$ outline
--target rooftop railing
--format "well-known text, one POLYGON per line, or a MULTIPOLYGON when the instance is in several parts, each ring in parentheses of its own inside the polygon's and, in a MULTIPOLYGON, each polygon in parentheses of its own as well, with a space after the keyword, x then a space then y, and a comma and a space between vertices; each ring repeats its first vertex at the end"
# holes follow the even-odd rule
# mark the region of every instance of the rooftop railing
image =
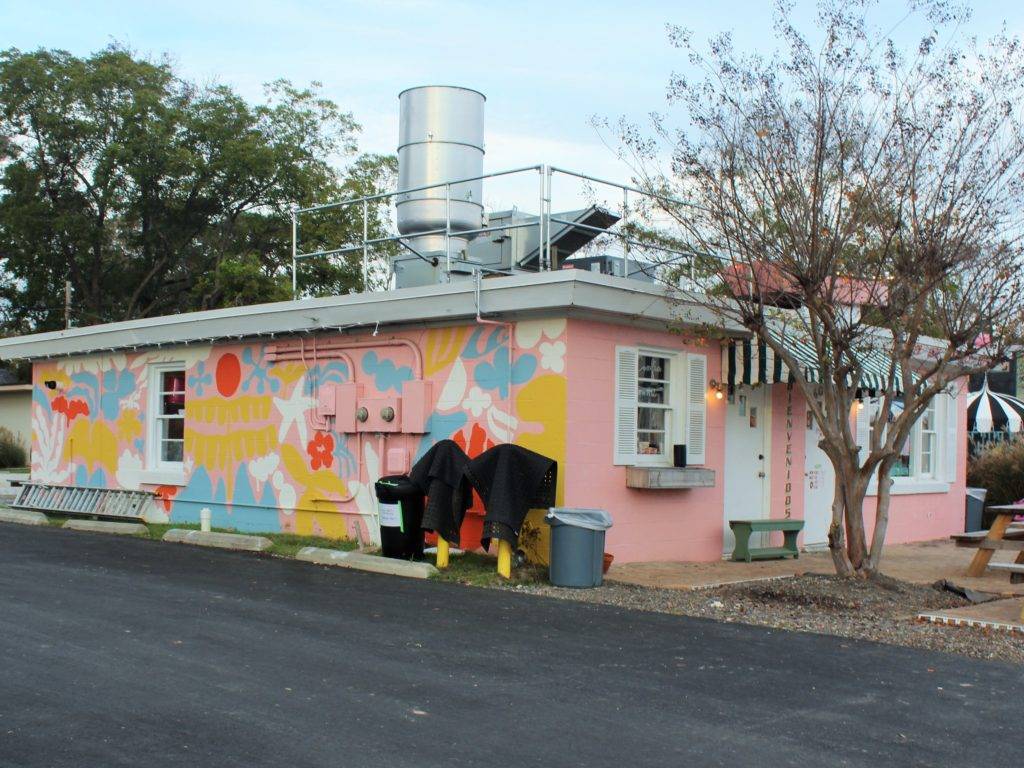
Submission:
POLYGON ((306 260, 360 253, 363 286, 370 286, 371 252, 377 246, 393 243, 420 258, 431 261, 413 247, 410 241, 423 236, 443 236, 445 244, 445 273, 450 275, 455 264, 450 242, 453 237, 464 238, 517 229, 538 229, 537 271, 548 271, 555 267, 552 258, 552 224, 600 236, 609 236, 619 244, 617 256, 622 258, 623 275, 630 276, 630 260, 641 261, 633 252, 663 254, 663 258, 648 261, 652 270, 667 264, 684 265, 688 260, 691 280, 695 259, 691 252, 661 242, 630 235, 631 225, 639 210, 646 220, 650 211, 660 206, 692 207, 691 203, 675 198, 653 193, 634 186, 547 164, 540 164, 445 181, 434 184, 386 192, 301 208, 292 210, 291 276, 293 299, 299 296, 299 265, 306 260), (452 228, 451 209, 453 187, 480 180, 517 177, 526 174, 537 174, 537 217, 524 221, 509 221, 470 229, 452 228), (553 186, 559 176, 612 190, 619 201, 618 222, 607 229, 561 218, 552 212, 553 186), (394 233, 371 237, 371 224, 378 205, 386 201, 389 206, 402 201, 403 196, 433 190, 444 190, 445 227, 408 234, 394 233), (301 251, 300 240, 303 217, 335 210, 346 210, 354 207, 360 211, 362 236, 358 240, 335 247, 301 251))

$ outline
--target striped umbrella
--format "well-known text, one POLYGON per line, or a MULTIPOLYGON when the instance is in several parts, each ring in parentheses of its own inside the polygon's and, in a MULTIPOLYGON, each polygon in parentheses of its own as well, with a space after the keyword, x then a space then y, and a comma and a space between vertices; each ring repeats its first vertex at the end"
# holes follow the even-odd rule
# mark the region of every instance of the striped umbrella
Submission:
POLYGON ((969 431, 984 433, 1003 431, 1011 433, 1021 432, 1024 425, 1024 401, 1012 396, 990 391, 986 375, 981 390, 968 394, 968 407, 967 414, 969 431))

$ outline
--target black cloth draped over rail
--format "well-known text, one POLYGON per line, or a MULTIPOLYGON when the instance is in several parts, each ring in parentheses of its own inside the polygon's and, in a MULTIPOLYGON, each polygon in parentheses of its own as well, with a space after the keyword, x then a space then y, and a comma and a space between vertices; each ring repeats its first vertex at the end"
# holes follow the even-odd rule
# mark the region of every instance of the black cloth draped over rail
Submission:
POLYGON ((465 469, 466 476, 483 501, 486 512, 481 543, 484 549, 488 549, 491 538, 507 541, 513 545, 517 543, 522 525, 529 510, 535 508, 545 508, 553 505, 557 478, 557 463, 549 458, 517 445, 504 444, 493 447, 468 463, 465 469))
POLYGON ((455 547, 460 545, 460 531, 465 514, 472 502, 472 494, 464 471, 469 461, 468 457, 459 445, 450 439, 444 439, 435 444, 416 463, 409 474, 410 480, 428 497, 422 521, 423 529, 434 531, 455 547))

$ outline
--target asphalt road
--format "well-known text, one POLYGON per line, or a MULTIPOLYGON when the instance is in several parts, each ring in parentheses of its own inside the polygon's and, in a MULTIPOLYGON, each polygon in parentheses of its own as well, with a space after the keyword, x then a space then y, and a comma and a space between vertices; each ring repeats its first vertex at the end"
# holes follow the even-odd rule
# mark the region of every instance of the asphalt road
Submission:
POLYGON ((153 542, 0 524, 0 766, 263 766, 624 766, 1016 766, 1024 764, 1022 669, 870 644, 339 570, 292 562, 153 542))

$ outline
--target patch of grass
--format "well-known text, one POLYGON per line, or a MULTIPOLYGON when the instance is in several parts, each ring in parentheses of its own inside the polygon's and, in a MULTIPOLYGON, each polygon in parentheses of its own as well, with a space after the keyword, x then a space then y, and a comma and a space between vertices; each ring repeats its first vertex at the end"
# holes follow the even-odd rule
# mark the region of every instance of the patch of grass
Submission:
MULTIPOLYGON (((266 553, 293 559, 301 548, 309 546, 350 551, 358 548, 358 542, 350 539, 336 539, 326 537, 273 532, 256 532, 252 534, 268 538, 274 544, 266 553)), ((172 528, 192 530, 199 530, 201 525, 193 523, 147 523, 148 539, 161 540, 165 533, 172 528)), ((50 515, 49 520, 52 526, 61 527, 68 518, 50 515)), ((238 533, 237 529, 213 527, 211 531, 227 533, 238 533)))
POLYGON ((338 539, 316 536, 308 536, 284 533, 271 533, 267 534, 259 534, 267 537, 273 542, 273 546, 268 552, 284 557, 294 557, 301 548, 308 546, 349 551, 358 549, 358 542, 351 539, 338 539))
POLYGON ((541 566, 527 565, 513 569, 511 579, 505 580, 496 572, 496 557, 481 553, 466 552, 451 557, 449 567, 432 576, 434 580, 450 582, 482 587, 495 587, 522 584, 547 583, 546 569, 541 566))

